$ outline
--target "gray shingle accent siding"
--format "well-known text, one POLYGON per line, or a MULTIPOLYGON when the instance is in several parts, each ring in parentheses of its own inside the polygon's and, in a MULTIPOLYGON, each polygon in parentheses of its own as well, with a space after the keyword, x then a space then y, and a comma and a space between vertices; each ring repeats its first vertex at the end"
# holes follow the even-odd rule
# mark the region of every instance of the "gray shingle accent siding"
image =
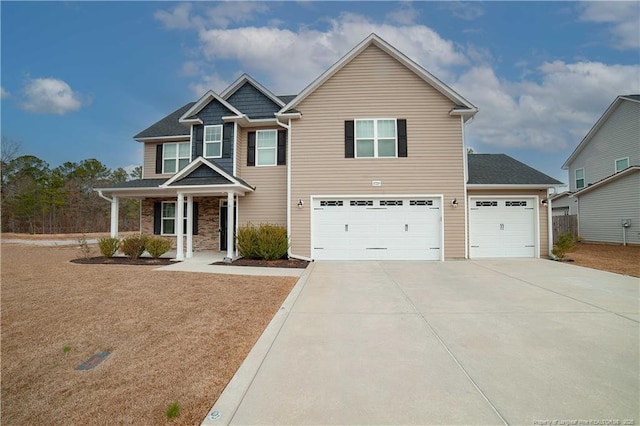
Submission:
POLYGON ((228 102, 250 118, 254 119, 267 118, 274 118, 274 113, 280 110, 282 108, 270 99, 248 82, 246 82, 227 99, 228 102))
POLYGON ((561 185, 561 182, 539 171, 504 154, 468 154, 468 171, 469 177, 468 184, 499 185, 561 185))

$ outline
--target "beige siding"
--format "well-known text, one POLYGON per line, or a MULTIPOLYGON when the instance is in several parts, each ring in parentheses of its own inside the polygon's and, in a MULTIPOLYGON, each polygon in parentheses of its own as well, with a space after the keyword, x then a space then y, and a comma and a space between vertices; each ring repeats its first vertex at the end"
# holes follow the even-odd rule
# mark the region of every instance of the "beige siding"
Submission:
POLYGON ((448 115, 453 103, 401 64, 375 46, 371 46, 338 72, 301 103, 297 108, 302 114, 302 119, 293 122, 291 155, 292 159, 292 253, 310 257, 310 195, 399 194, 415 194, 444 195, 443 217, 445 224, 445 258, 462 258, 465 252, 464 217, 464 162, 461 118, 448 115), (362 118, 403 118, 407 120, 408 157, 388 159, 344 159, 344 121, 362 118), (382 187, 372 187, 371 180, 382 180, 382 187), (297 203, 300 198, 305 201, 305 208, 297 209, 297 203), (457 208, 451 207, 450 202, 456 197, 460 204, 457 208))
MULTIPOLYGON (((239 198, 238 207, 238 222, 240 226, 250 223, 256 224, 269 223, 286 226, 287 167, 285 165, 262 167, 247 167, 247 133, 258 129, 239 129, 236 162, 238 176, 250 185, 256 188, 254 192, 239 198)), ((279 131, 281 128, 268 127, 279 131)))
MULTIPOLYGON (((536 190, 537 189, 525 190, 521 189, 503 190, 490 190, 468 189, 468 197, 488 196, 507 196, 511 195, 516 196, 538 196, 538 202, 546 198, 546 189, 536 190)), ((549 253, 548 216, 548 207, 538 204, 539 220, 539 238, 540 244, 539 249, 540 257, 547 258, 549 253)))
MULTIPOLYGON (((156 147, 159 143, 151 142, 144 143, 143 166, 143 178, 168 178, 172 176, 172 174, 159 174, 155 173, 156 167, 156 147)), ((178 142, 189 142, 189 139, 182 141, 175 141, 178 142)))

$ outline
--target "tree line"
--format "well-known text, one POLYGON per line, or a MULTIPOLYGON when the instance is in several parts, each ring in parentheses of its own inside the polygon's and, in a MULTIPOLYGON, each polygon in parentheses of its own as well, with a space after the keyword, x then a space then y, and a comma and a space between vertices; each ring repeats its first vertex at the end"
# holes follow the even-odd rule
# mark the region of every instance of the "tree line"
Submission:
MULTIPOLYGON (((1 202, 1 232, 31 233, 35 234, 107 232, 110 228, 110 203, 99 196, 93 187, 124 182, 128 180, 141 177, 141 165, 130 174, 122 168, 111 170, 96 159, 88 159, 78 162, 66 162, 52 169, 48 163, 33 155, 17 155, 19 151, 15 144, 3 137, 0 162, 1 202)), ((119 211, 119 231, 133 231, 139 229, 139 201, 131 199, 121 199, 119 211)))

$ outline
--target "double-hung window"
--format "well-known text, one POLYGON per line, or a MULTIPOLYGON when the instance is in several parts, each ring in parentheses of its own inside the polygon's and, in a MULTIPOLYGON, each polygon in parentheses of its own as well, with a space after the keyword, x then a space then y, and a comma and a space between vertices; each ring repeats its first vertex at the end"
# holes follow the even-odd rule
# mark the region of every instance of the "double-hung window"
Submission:
POLYGON ((615 173, 617 173, 626 169, 629 167, 629 158, 627 157, 625 158, 615 160, 615 173))
POLYGON ((223 132, 222 125, 213 125, 209 126, 204 126, 204 156, 207 158, 222 158, 222 144, 223 132))
MULTIPOLYGON (((162 222, 161 235, 176 235, 176 229, 177 211, 175 202, 162 202, 162 214, 161 216, 162 222)), ((184 206, 183 223, 183 233, 186 234, 187 230, 187 205, 185 202, 184 206)))
POLYGON ((363 158, 398 157, 397 148, 397 124, 396 119, 367 119, 365 120, 355 120, 355 158, 363 158))
POLYGON ((581 189, 585 187, 584 168, 580 168, 575 170, 575 186, 576 190, 581 189))
POLYGON ((176 173, 188 165, 190 160, 190 145, 189 141, 184 143, 165 143, 162 150, 163 162, 163 173, 176 173))
POLYGON ((258 130, 256 133, 256 166, 275 166, 277 163, 277 130, 258 130))

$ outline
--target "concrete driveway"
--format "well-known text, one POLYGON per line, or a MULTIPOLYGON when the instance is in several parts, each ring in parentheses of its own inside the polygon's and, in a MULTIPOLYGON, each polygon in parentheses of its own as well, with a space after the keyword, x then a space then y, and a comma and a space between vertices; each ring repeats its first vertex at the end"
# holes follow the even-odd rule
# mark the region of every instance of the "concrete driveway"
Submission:
POLYGON ((503 260, 430 262, 317 262, 308 269, 202 424, 520 424, 525 425, 564 424, 639 424, 639 279, 545 260, 503 260))

